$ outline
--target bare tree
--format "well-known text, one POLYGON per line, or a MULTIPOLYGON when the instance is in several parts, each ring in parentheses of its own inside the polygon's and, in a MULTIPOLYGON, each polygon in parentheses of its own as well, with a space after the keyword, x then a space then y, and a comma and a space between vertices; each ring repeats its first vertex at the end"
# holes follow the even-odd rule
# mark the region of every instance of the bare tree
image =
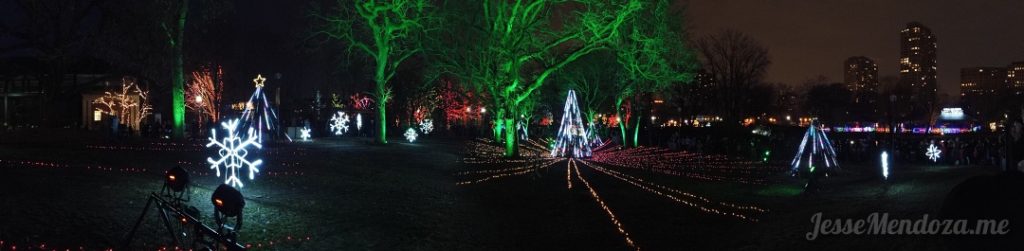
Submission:
POLYGON ((753 38, 734 30, 726 30, 716 34, 707 35, 696 42, 703 68, 715 79, 713 87, 719 102, 718 107, 729 119, 734 120, 746 115, 745 102, 751 94, 752 87, 761 82, 766 71, 771 62, 769 58, 767 48, 753 38))

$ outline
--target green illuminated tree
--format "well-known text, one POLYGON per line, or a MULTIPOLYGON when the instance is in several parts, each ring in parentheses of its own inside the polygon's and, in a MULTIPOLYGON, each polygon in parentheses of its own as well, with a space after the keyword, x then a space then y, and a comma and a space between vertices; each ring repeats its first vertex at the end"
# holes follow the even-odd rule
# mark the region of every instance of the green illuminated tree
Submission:
POLYGON ((543 0, 527 1, 512 1, 481 1, 478 5, 465 8, 449 8, 460 13, 455 27, 449 26, 450 38, 463 41, 441 53, 442 63, 449 66, 447 70, 461 76, 473 89, 487 93, 489 106, 496 112, 492 115, 495 135, 505 146, 504 156, 511 157, 518 155, 518 144, 515 129, 518 121, 531 111, 536 98, 531 98, 547 79, 567 65, 591 53, 607 48, 619 36, 620 26, 645 7, 643 1, 592 1, 588 0, 568 1, 543 0), (568 15, 562 19, 553 19, 553 12, 568 15))
POLYGON ((621 27, 622 35, 614 44, 617 60, 623 68, 625 81, 619 82, 616 86, 616 95, 614 99, 615 109, 624 146, 638 146, 637 139, 639 134, 641 110, 636 99, 638 96, 664 90, 675 84, 690 82, 693 78, 696 62, 694 55, 686 45, 680 17, 683 14, 674 12, 670 9, 671 5, 668 0, 658 0, 640 15, 636 15, 621 27), (636 119, 632 135, 628 135, 629 126, 634 123, 631 119, 636 119), (624 110, 623 102, 630 102, 629 111, 624 110), (623 112, 627 112, 628 116, 624 116, 623 112))
POLYGON ((377 143, 386 144, 387 121, 386 116, 386 105, 392 97, 392 90, 388 83, 394 76, 402 63, 422 50, 419 43, 418 34, 430 27, 425 23, 430 20, 429 5, 426 0, 374 0, 358 1, 338 0, 339 7, 332 14, 325 14, 315 11, 313 15, 326 23, 317 33, 345 42, 350 52, 354 49, 366 54, 375 64, 373 75, 376 87, 372 93, 377 102, 379 132, 376 139, 377 143))

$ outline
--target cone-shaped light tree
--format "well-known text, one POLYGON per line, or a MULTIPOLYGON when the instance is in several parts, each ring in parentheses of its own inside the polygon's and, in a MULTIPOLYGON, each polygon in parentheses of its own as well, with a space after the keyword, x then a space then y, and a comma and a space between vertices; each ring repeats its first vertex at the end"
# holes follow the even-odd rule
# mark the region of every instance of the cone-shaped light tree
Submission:
POLYGON ((624 80, 616 85, 616 94, 614 101, 616 116, 624 145, 636 147, 640 126, 640 102, 636 102, 637 96, 664 90, 675 84, 683 84, 692 80, 697 65, 696 58, 685 42, 685 32, 682 28, 681 12, 672 11, 670 0, 657 0, 648 8, 644 9, 643 14, 632 17, 622 28, 622 35, 614 44, 617 60, 624 69, 624 80), (630 124, 634 124, 633 131, 629 132, 630 124), (629 101, 628 108, 623 105, 629 101))
POLYGON ((316 11, 312 14, 326 24, 317 32, 345 42, 350 51, 355 49, 369 56, 375 64, 373 76, 376 85, 372 94, 376 100, 379 127, 376 138, 377 143, 387 144, 386 134, 387 128, 386 105, 392 96, 392 90, 388 83, 395 75, 400 65, 406 60, 422 51, 420 33, 433 27, 427 24, 432 18, 430 5, 427 0, 377 0, 355 1, 339 0, 339 8, 332 13, 327 14, 316 11))
POLYGON ((582 120, 575 93, 573 90, 569 90, 567 96, 563 109, 563 113, 555 144, 551 151, 551 155, 555 157, 564 157, 585 158, 590 157, 592 153, 588 139, 587 127, 582 120))
POLYGON ((447 17, 453 25, 448 25, 448 36, 454 45, 441 49, 439 63, 446 65, 445 70, 458 76, 475 90, 488 94, 487 106, 492 107, 495 137, 504 144, 505 156, 512 157, 517 155, 518 146, 515 127, 518 123, 531 110, 523 109, 538 99, 531 98, 547 79, 567 65, 593 52, 605 49, 620 36, 620 26, 647 6, 646 1, 631 0, 625 1, 604 1, 590 0, 568 1, 537 0, 533 1, 492 1, 464 2, 452 8, 443 8, 454 12, 447 17), (571 16, 552 23, 554 11, 562 11, 571 16), (507 128, 500 132, 498 128, 507 128))
POLYGON ((833 147, 832 143, 824 132, 818 128, 819 124, 815 121, 809 127, 802 139, 796 154, 791 163, 791 168, 794 175, 798 174, 802 169, 806 169, 809 173, 813 173, 821 171, 828 171, 839 167, 836 157, 836 153, 833 147))

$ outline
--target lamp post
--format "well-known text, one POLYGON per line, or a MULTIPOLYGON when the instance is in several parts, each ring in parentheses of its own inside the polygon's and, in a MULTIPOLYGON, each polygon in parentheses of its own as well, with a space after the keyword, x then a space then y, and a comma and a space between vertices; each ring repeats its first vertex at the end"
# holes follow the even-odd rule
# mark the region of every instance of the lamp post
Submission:
MULTIPOLYGON (((204 105, 203 102, 203 97, 200 95, 196 95, 194 99, 195 99, 195 102, 199 108, 200 109, 196 109, 199 111, 198 117, 198 121, 199 125, 198 124, 199 131, 203 131, 203 121, 202 123, 203 117, 203 111, 202 106, 204 105)), ((201 132, 195 132, 198 134, 201 132)))

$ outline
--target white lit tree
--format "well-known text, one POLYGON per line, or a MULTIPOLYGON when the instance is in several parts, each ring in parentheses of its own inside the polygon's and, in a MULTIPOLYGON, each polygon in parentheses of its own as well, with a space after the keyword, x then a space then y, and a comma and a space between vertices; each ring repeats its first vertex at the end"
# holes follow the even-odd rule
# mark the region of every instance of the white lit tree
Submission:
POLYGON ((587 136, 586 127, 582 120, 576 98, 575 91, 569 90, 565 104, 563 109, 563 113, 554 148, 551 151, 551 155, 555 157, 564 157, 569 156, 577 158, 583 158, 590 157, 592 153, 587 136))
POLYGON ((218 66, 215 71, 210 68, 206 68, 193 72, 191 81, 187 86, 185 90, 186 106, 190 111, 198 112, 204 117, 208 118, 210 122, 218 122, 220 117, 219 108, 221 104, 221 95, 223 88, 223 70, 218 66))
POLYGON ((95 108, 101 112, 113 116, 117 116, 119 120, 133 130, 138 130, 141 126, 141 121, 146 117, 150 115, 152 108, 148 101, 148 96, 149 92, 141 89, 131 78, 126 77, 122 79, 120 91, 106 91, 103 96, 92 101, 96 106, 95 108))

